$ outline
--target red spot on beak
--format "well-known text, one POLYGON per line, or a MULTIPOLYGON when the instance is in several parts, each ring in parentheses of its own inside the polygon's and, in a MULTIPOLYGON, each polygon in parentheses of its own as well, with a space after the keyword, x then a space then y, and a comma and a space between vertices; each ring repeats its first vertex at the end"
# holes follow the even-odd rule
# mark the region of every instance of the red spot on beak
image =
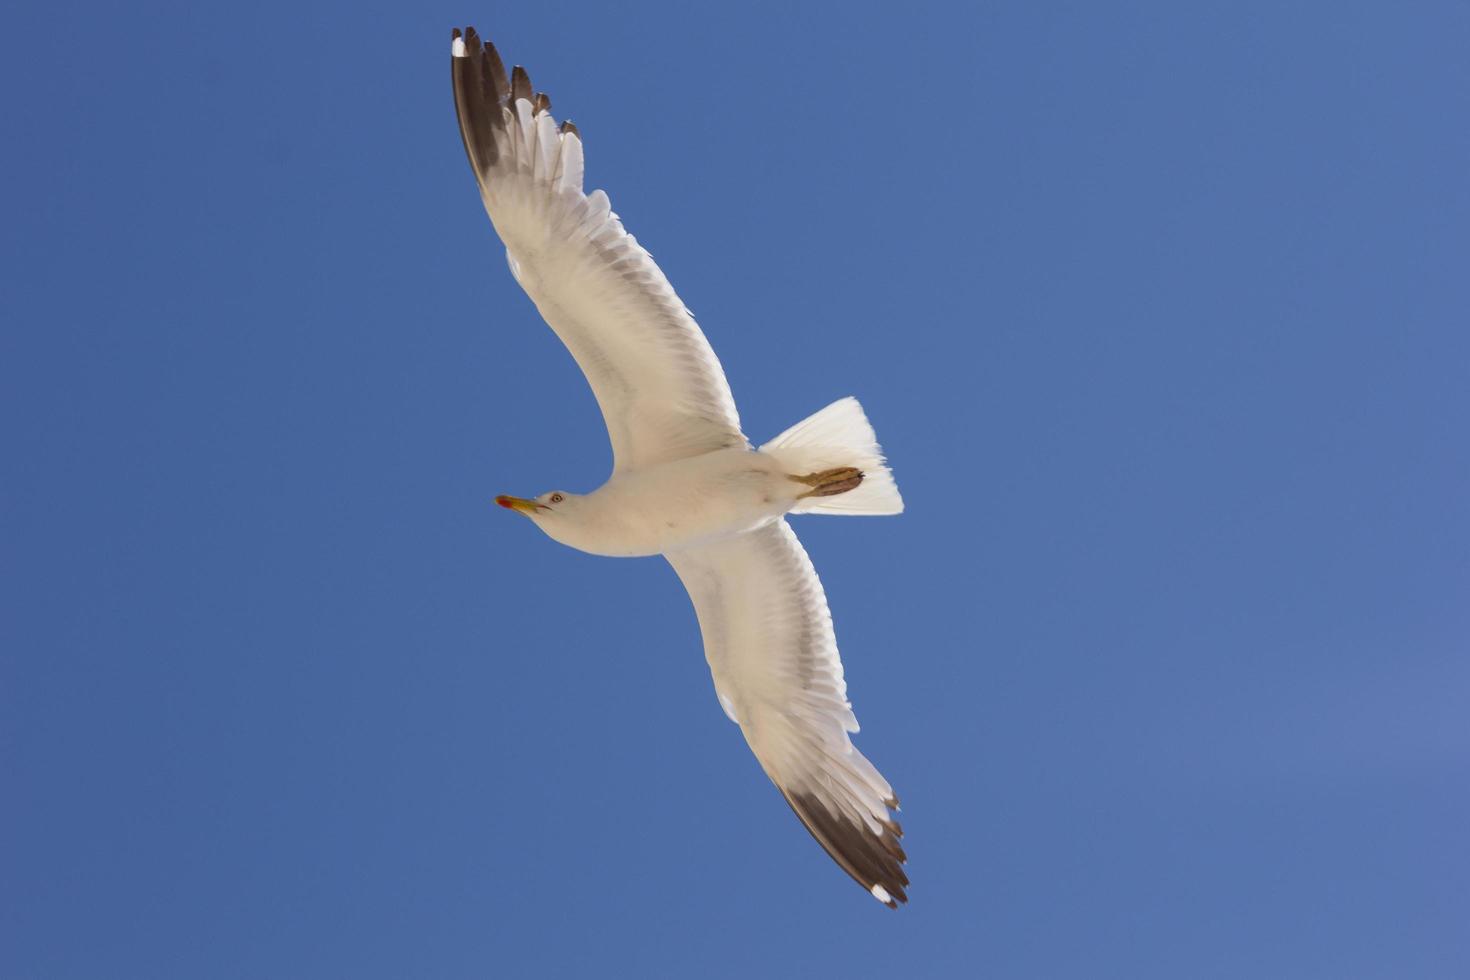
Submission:
POLYGON ((511 508, 514 506, 511 498, 505 495, 500 495, 495 498, 496 503, 505 508, 511 508))

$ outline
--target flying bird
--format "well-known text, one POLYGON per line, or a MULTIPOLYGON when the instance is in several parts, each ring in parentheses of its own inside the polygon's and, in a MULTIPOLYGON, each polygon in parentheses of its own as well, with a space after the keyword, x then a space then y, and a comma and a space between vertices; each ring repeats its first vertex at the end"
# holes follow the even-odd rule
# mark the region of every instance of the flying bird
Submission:
POLYGON ((789 514, 884 515, 901 513, 903 502, 864 412, 855 398, 840 399, 757 448, 744 436, 725 373, 702 332, 648 252, 625 229, 604 191, 583 192, 583 140, 570 120, 556 125, 547 95, 535 91, 523 67, 507 73, 495 47, 470 28, 451 33, 452 80, 459 127, 485 209, 504 244, 511 273, 573 356, 589 382, 605 420, 614 455, 613 473, 602 486, 586 495, 554 490, 533 498, 499 496, 496 503, 525 515, 550 538, 587 553, 622 557, 664 555, 693 599, 718 700, 790 807, 834 861, 876 899, 892 908, 907 900, 897 800, 890 785, 848 738, 859 729, 849 702, 828 605, 811 561, 785 518, 789 514))

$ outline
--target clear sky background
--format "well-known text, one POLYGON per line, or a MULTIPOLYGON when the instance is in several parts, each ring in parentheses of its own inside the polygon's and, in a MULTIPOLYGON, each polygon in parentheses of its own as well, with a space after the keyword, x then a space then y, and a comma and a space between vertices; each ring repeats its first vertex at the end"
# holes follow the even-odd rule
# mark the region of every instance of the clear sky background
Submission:
POLYGON ((1463 3, 806 4, 37 4, 9 13, 3 45, 0 643, 0 976, 20 978, 596 976, 1465 977, 1470 965, 1470 11, 1463 3), (909 504, 902 518, 796 521, 828 589, 866 752, 903 797, 913 903, 890 913, 856 888, 802 831, 715 702, 691 606, 665 562, 595 559, 555 545, 491 498, 599 485, 611 463, 600 415, 573 363, 511 280, 465 161, 451 107, 449 29, 476 24, 582 127, 589 172, 701 319, 757 442, 846 393, 863 399, 909 504))

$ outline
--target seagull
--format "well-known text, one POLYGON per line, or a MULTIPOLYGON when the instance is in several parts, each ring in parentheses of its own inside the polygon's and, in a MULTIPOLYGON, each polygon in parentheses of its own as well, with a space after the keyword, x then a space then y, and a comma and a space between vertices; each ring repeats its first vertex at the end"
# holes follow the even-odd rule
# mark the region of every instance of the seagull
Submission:
POLYGON ((902 512, 902 500, 862 407, 851 396, 833 403, 757 448, 744 436, 727 379, 707 339, 652 258, 623 225, 602 190, 584 193, 582 136, 569 120, 556 125, 547 95, 533 90, 527 71, 516 65, 508 76, 495 46, 469 28, 452 30, 452 88, 463 142, 486 210, 505 247, 510 271, 584 372, 603 414, 614 455, 613 473, 601 487, 585 495, 559 490, 528 498, 499 495, 496 503, 524 515, 553 540, 596 556, 665 556, 692 599, 719 702, 787 803, 831 858, 878 901, 893 909, 907 900, 897 799, 888 782, 849 740, 859 727, 850 704, 824 589, 805 550, 785 518, 789 514, 888 515, 902 512))

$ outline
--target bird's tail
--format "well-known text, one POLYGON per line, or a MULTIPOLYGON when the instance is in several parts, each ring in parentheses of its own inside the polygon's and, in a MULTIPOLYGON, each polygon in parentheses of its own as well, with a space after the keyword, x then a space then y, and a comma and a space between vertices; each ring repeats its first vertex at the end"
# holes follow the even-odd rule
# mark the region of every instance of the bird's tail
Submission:
POLYGON ((873 429, 856 398, 846 397, 811 415, 760 447, 760 451, 778 459, 793 480, 808 486, 790 512, 853 515, 888 515, 901 513, 904 506, 891 472, 885 463, 873 429))

